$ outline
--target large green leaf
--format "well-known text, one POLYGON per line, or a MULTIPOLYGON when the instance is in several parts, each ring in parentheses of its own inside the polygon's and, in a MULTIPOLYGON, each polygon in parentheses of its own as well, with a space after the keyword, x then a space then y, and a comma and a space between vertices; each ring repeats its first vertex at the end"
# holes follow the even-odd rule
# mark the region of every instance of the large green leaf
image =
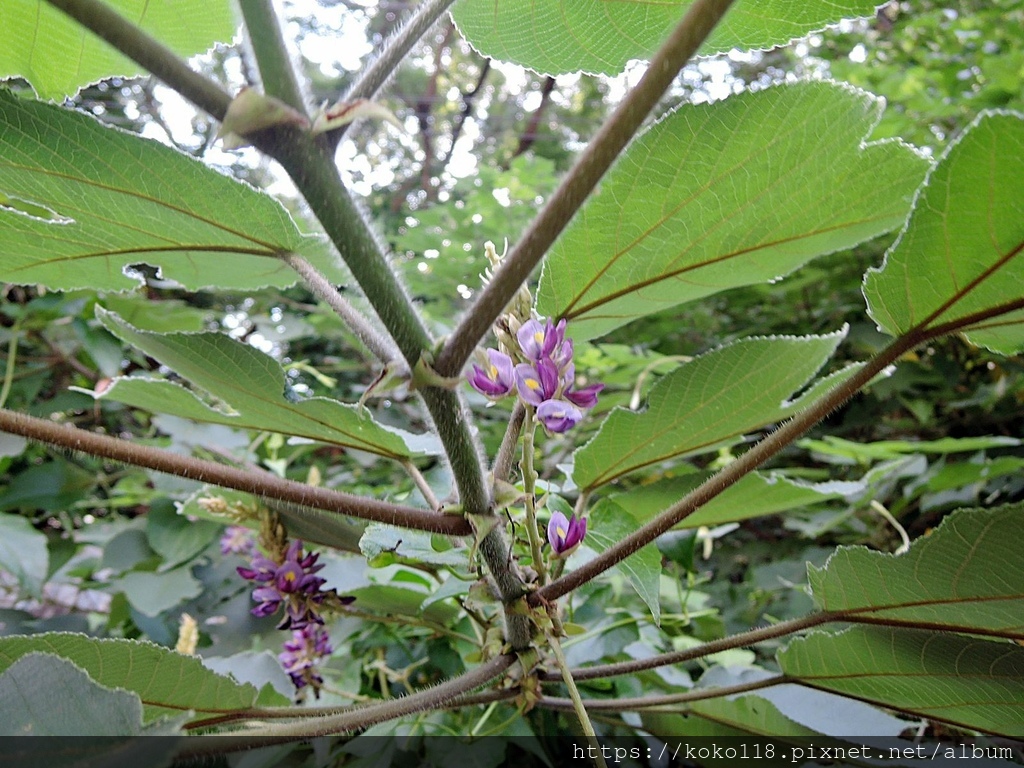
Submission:
POLYGON ((858 547, 840 547, 822 568, 809 567, 809 581, 815 602, 822 610, 848 612, 855 621, 861 618, 893 624, 906 623, 977 634, 992 634, 1024 641, 1024 569, 1020 569, 1020 533, 1024 519, 1024 504, 1019 503, 992 509, 966 509, 949 516, 931 535, 916 540, 905 554, 896 556, 858 547))
MULTIPOLYGON (((681 522, 678 528, 697 528, 703 526, 714 526, 761 516, 786 512, 841 496, 837 486, 830 484, 818 486, 794 482, 780 476, 751 473, 735 483, 681 522)), ((603 498, 594 507, 595 511, 607 505, 628 509, 640 523, 645 523, 681 499, 710 476, 709 472, 696 472, 682 476, 669 478, 642 485, 628 491, 603 498)))
POLYGON ((929 162, 901 143, 861 143, 881 116, 882 102, 867 93, 828 82, 808 82, 740 94, 712 104, 684 106, 656 124, 629 147, 555 243, 545 263, 537 300, 541 314, 572 319, 571 335, 578 340, 593 338, 640 317, 730 288, 775 280, 818 256, 848 247, 902 225, 929 162))
MULTIPOLYGON (((0 77, 19 76, 28 80, 42 97, 58 100, 99 79, 116 75, 131 77, 145 72, 142 68, 43 0, 16 0, 4 3, 0 29, 0 77)), ((183 3, 179 0, 105 0, 106 4, 154 36, 182 57, 204 52, 218 42, 231 42, 236 26, 232 4, 226 0, 183 3)))
MULTIPOLYGON (((651 611, 655 623, 660 625, 660 579, 662 571, 661 555, 652 543, 644 547, 616 565, 621 570, 651 611)), ((643 522, 630 511, 621 507, 608 505, 594 508, 589 518, 586 545, 600 554, 636 530, 643 522)))
POLYGON ((167 146, 103 125, 84 113, 21 98, 0 89, 0 272, 0 280, 22 284, 42 284, 57 290, 84 288, 122 291, 139 285, 139 278, 124 273, 131 265, 148 264, 191 290, 210 287, 245 289, 293 284, 298 276, 278 257, 295 251, 311 258, 335 279, 343 279, 341 268, 334 263, 320 238, 302 235, 282 206, 270 197, 228 177, 167 146))
POLYGON ((814 688, 827 690, 927 718, 1013 738, 1024 736, 1024 648, 1010 642, 994 642, 948 633, 906 629, 860 626, 838 633, 817 632, 793 641, 777 655, 784 674, 814 688))
MULTIPOLYGON (((870 270, 864 282, 871 315, 889 334, 900 335, 912 329, 925 329, 998 308, 1024 297, 1024 115, 1009 113, 986 113, 978 117, 956 143, 950 146, 923 187, 903 233, 887 254, 882 269, 870 270)), ((1009 355, 1024 349, 1024 310, 970 324, 966 334, 972 342, 1009 355)))
MULTIPOLYGON (((137 693, 97 685, 84 671, 67 660, 50 654, 29 653, 19 659, 0 676, 0 736, 55 736, 104 737, 150 735, 169 735, 179 730, 175 725, 157 724, 150 730, 142 725, 143 707, 137 693)), ((132 751, 128 743, 107 738, 107 750, 73 748, 61 754, 56 750, 43 762, 23 762, 27 754, 18 755, 5 748, 5 760, 13 760, 14 764, 59 766, 78 765, 100 766, 104 764, 100 757, 104 751, 116 753, 122 760, 130 756, 138 760, 145 756, 145 765, 168 765, 177 745, 170 739, 146 740, 166 743, 149 745, 157 750, 132 751)), ((45 755, 37 752, 30 757, 41 758, 45 755)))
POLYGON ((846 332, 820 336, 761 338, 743 340, 705 354, 678 368, 651 388, 647 409, 640 413, 617 407, 607 418, 595 437, 575 453, 574 480, 581 488, 592 489, 638 469, 673 458, 704 451, 722 443, 738 440, 744 433, 792 414, 797 405, 786 400, 795 390, 805 384, 832 354, 846 332))
MULTIPOLYGON (((774 704, 758 696, 749 695, 730 698, 725 697, 694 702, 686 707, 686 716, 666 712, 648 711, 641 713, 641 719, 645 730, 670 742, 681 737, 749 737, 753 735, 782 739, 786 737, 821 737, 817 732, 795 722, 779 711, 774 704)), ((765 743, 749 743, 745 758, 766 757, 765 743)), ((735 764, 733 760, 726 760, 724 764, 735 764)), ((780 750, 776 746, 773 753, 778 754, 780 750)))
POLYGON ((133 377, 116 379, 100 396, 141 408, 196 420, 230 425, 234 427, 267 430, 353 448, 392 458, 406 458, 415 454, 405 440, 416 441, 415 437, 377 424, 360 408, 322 397, 293 401, 285 397, 286 375, 277 361, 252 347, 219 333, 156 333, 137 329, 110 312, 97 307, 97 315, 106 328, 119 338, 145 352, 224 403, 228 411, 208 406, 187 390, 171 382, 133 377))
MULTIPOLYGON (((197 658, 180 654, 152 643, 120 639, 99 639, 72 633, 48 633, 32 636, 12 636, 0 638, 0 673, 24 655, 35 652, 52 654, 68 660, 87 672, 94 681, 107 688, 120 688, 137 693, 142 700, 146 722, 161 716, 179 714, 190 710, 200 714, 217 714, 253 706, 259 692, 253 685, 237 683, 206 668, 197 658)), ((287 699, 281 695, 275 704, 287 704, 287 699)))
MULTIPOLYGON (((611 2, 604 0, 534 0, 525 6, 520 0, 461 0, 451 13, 461 32, 476 49, 488 56, 517 63, 548 75, 580 71, 616 75, 630 59, 648 58, 683 17, 691 4, 690 0, 670 0, 655 3, 638 0, 611 2)), ((700 49, 703 55, 737 49, 765 48, 781 44, 846 17, 873 15, 875 4, 869 0, 807 0, 739 0, 700 49)))

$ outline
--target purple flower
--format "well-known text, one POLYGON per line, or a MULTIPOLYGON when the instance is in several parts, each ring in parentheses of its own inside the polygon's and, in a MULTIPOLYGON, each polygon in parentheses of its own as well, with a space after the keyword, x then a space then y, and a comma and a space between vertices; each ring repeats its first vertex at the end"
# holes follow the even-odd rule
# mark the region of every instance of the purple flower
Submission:
POLYGON ((582 418, 582 412, 572 404, 566 401, 551 399, 543 402, 536 409, 537 418, 549 433, 564 433, 577 424, 582 418))
POLYGON ((594 407, 604 384, 592 384, 579 389, 575 389, 574 345, 572 339, 565 336, 566 322, 563 318, 554 324, 549 317, 543 321, 531 319, 522 324, 515 335, 521 352, 516 359, 527 361, 514 366, 510 356, 495 350, 487 350, 490 362, 486 368, 476 365, 469 379, 471 385, 486 396, 495 399, 508 395, 514 386, 522 402, 536 409, 537 418, 549 433, 564 433, 582 420, 582 412, 594 407))
POLYGON ((604 389, 604 384, 598 383, 589 385, 578 390, 569 387, 563 393, 564 397, 579 408, 584 410, 589 409, 595 406, 597 402, 597 395, 604 389))
POLYGON ((226 528, 220 540, 220 549, 222 554, 253 555, 255 548, 255 543, 251 531, 244 526, 237 525, 233 525, 226 528))
POLYGON ((324 568, 323 564, 317 564, 318 554, 312 553, 302 556, 302 542, 297 540, 289 546, 283 563, 277 563, 261 555, 255 555, 249 568, 240 567, 236 569, 243 578, 262 585, 253 590, 252 599, 258 603, 251 613, 261 617, 275 614, 281 605, 285 605, 285 616, 278 628, 301 629, 310 624, 322 624, 323 620, 319 614, 319 607, 328 593, 321 590, 326 580, 313 574, 324 568))
MULTIPOLYGON (((532 362, 537 362, 543 358, 560 357, 559 353, 563 344, 566 322, 563 318, 556 326, 548 318, 543 326, 539 321, 531 319, 523 324, 517 334, 517 339, 524 356, 532 362)), ((570 344, 569 354, 570 358, 572 353, 570 344)))
POLYGON ((290 677, 297 690, 310 686, 318 697, 323 681, 316 664, 322 659, 330 655, 333 651, 327 632, 321 626, 307 625, 292 632, 292 639, 283 644, 284 651, 278 655, 278 659, 290 677))
POLYGON ((559 377, 558 370, 550 359, 543 358, 534 365, 526 364, 521 364, 515 367, 516 383, 518 392, 523 401, 531 405, 538 406, 545 401, 556 396, 559 386, 559 377))
POLYGON ((568 520, 562 512, 554 511, 547 528, 549 542, 556 557, 565 557, 572 553, 579 545, 585 536, 588 523, 584 517, 577 519, 574 513, 568 520))
POLYGON ((513 370, 513 362, 510 357, 496 350, 488 349, 489 364, 486 369, 474 364, 472 373, 469 378, 469 382, 475 389, 489 398, 498 399, 507 395, 511 392, 515 382, 513 370))

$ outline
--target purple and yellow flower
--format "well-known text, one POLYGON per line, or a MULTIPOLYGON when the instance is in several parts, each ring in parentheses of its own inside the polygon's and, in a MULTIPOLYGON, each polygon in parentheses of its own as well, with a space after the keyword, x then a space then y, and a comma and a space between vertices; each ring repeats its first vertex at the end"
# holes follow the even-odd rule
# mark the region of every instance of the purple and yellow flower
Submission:
POLYGON ((470 384, 479 392, 492 399, 498 399, 507 395, 512 391, 515 381, 513 362, 509 356, 497 350, 487 349, 489 363, 485 368, 474 364, 472 373, 469 378, 470 384))
POLYGON ((487 350, 489 363, 485 368, 475 364, 468 380, 475 389, 491 399, 499 399, 515 391, 522 402, 536 409, 537 418, 548 433, 563 433, 579 423, 584 411, 594 407, 604 384, 594 384, 575 389, 574 345, 572 339, 565 336, 566 322, 563 318, 554 324, 550 319, 539 320, 531 319, 521 325, 515 335, 519 350, 515 353, 517 360, 526 360, 517 365, 511 356, 494 349, 487 350))
POLYGON ((279 625, 281 629, 301 629, 310 624, 322 624, 323 620, 319 614, 319 606, 328 594, 321 589, 327 580, 314 575, 325 566, 317 563, 319 555, 314 553, 302 555, 302 542, 297 540, 288 547, 283 563, 278 563, 258 554, 254 557, 250 568, 240 567, 236 569, 243 578, 262 585, 253 590, 252 599, 258 603, 251 613, 261 617, 275 614, 283 603, 285 607, 285 617, 279 625))
POLYGON ((549 399, 540 404, 536 411, 537 418, 548 432, 558 434, 566 432, 577 424, 581 420, 583 415, 581 411, 571 403, 563 400, 549 399))
MULTIPOLYGON (((560 357, 561 348, 563 344, 566 324, 564 319, 560 320, 556 326, 548 318, 543 326, 539 321, 531 319, 523 323, 516 335, 518 341, 524 357, 531 362, 536 362, 544 358, 560 357)), ((571 358, 571 342, 569 352, 571 358)))
POLYGON ((574 513, 567 519, 562 512, 554 511, 548 525, 548 540, 555 557, 566 557, 578 547, 586 535, 587 522, 585 517, 576 518, 574 513))
POLYGON ((278 655, 278 659, 290 677, 296 689, 300 690, 307 686, 311 687, 317 697, 324 681, 317 666, 319 662, 333 652, 326 630, 316 625, 307 625, 292 632, 292 639, 283 644, 284 651, 278 655))

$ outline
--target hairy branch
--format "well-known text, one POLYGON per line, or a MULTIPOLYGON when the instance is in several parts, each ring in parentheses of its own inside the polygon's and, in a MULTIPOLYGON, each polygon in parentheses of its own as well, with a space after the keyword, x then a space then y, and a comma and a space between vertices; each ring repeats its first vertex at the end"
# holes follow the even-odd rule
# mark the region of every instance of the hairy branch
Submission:
POLYGON ((6 410, 0 408, 0 430, 67 450, 79 451, 103 458, 219 486, 254 494, 261 497, 403 527, 454 536, 464 536, 473 533, 468 523, 463 517, 435 513, 411 507, 401 506, 283 479, 273 475, 246 471, 148 446, 142 445, 6 410))
MULTIPOLYGON (((394 74, 401 62, 412 48, 442 16, 455 0, 426 0, 381 53, 365 71, 344 97, 346 101, 362 98, 372 99, 394 74)), ((341 127, 339 137, 347 128, 341 127)))
POLYGON ((249 39, 259 70, 265 94, 275 97, 305 115, 306 111, 305 99, 281 32, 281 25, 271 0, 239 0, 240 7, 249 39))
POLYGON ((882 371, 907 352, 929 340, 962 330, 995 317, 1024 308, 1023 298, 929 328, 919 325, 894 341, 870 360, 859 370, 779 428, 661 514, 578 569, 530 595, 530 603, 537 606, 545 600, 551 601, 579 587, 657 538, 786 447, 843 404, 882 371))
MULTIPOLYGON (((209 740, 208 745, 193 742, 180 756, 197 756, 223 753, 280 743, 287 743, 356 730, 417 712, 443 708, 463 695, 484 686, 502 674, 516 662, 517 658, 513 653, 497 657, 458 677, 417 693, 375 704, 358 707, 339 714, 317 718, 309 718, 286 724, 267 724, 255 729, 235 731, 226 736, 217 736, 209 740)), ((303 710, 293 710, 299 718, 303 710)))
POLYGON ((668 39, 655 55, 645 75, 619 106, 580 156, 558 188, 451 335, 437 359, 436 369, 443 376, 456 376, 480 341, 614 161, 632 138, 681 69, 694 54, 730 6, 733 0, 696 0, 668 39))
MULTIPOLYGON (((758 681, 730 686, 692 690, 685 693, 657 695, 647 697, 619 698, 600 700, 584 700, 583 704, 589 711, 633 711, 656 708, 690 702, 737 695, 786 683, 800 683, 783 675, 778 675, 758 681)), ((559 711, 574 711, 574 701, 565 698, 542 696, 538 702, 538 706, 559 711)))

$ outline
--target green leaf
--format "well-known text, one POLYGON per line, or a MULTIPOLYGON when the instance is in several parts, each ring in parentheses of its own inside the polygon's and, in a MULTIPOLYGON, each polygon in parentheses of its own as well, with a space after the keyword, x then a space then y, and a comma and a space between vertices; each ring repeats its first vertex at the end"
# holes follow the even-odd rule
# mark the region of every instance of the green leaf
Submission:
POLYGON ((366 451, 390 458, 407 458, 415 454, 406 442, 416 437, 375 423, 361 408, 323 397, 315 397, 294 402, 285 397, 286 375, 278 362, 259 350, 219 333, 153 333, 135 328, 112 313, 97 307, 97 318, 117 337, 145 352, 221 401, 227 410, 208 406, 187 390, 170 382, 137 377, 119 378, 98 397, 116 400, 132 406, 194 420, 228 425, 233 427, 272 431, 366 451))
MULTIPOLYGON (((97 684, 81 669, 66 659, 43 653, 29 653, 10 666, 0 677, 0 736, 55 736, 104 737, 142 735, 147 732, 142 723, 143 706, 138 694, 123 690, 112 690, 97 684)), ((176 746, 172 741, 164 739, 165 745, 157 765, 168 764, 176 746)), ((177 730, 160 728, 160 736, 177 730)), ((5 749, 5 760, 13 756, 5 749)), ((89 758, 96 760, 95 752, 89 758)), ((93 761, 89 765, 100 765, 93 761)))
POLYGON ((168 499, 158 499, 151 505, 146 517, 146 535, 149 545, 164 559, 159 570, 166 571, 189 561, 205 549, 222 530, 222 525, 206 520, 190 520, 177 512, 174 502, 168 499))
POLYGON ((722 443, 736 441, 746 432, 790 416, 798 404, 785 401, 799 387, 805 384, 833 353, 846 331, 820 336, 759 338, 742 340, 705 354, 679 367, 651 388, 647 409, 639 413, 618 407, 610 413, 595 437, 575 453, 574 480, 582 489, 592 489, 638 469, 684 455, 706 451, 722 443))
MULTIPOLYGON (((640 716, 645 730, 670 742, 680 737, 743 736, 757 735, 778 738, 790 736, 810 737, 819 736, 817 732, 798 724, 781 713, 774 704, 757 696, 748 695, 695 702, 687 707, 687 717, 664 712, 644 711, 640 716)), ((752 758, 756 755, 765 756, 764 744, 750 744, 747 757, 752 758), (761 746, 760 752, 754 752, 754 746, 761 746)), ((730 759, 726 764, 736 764, 730 759)))
MULTIPOLYGON (((661 555, 655 545, 649 544, 616 565, 621 570, 651 611, 655 624, 660 625, 660 579, 662 571, 661 555)), ((595 508, 589 517, 585 545, 600 554, 636 530, 643 522, 623 507, 608 505, 595 508)))
POLYGON ((84 113, 28 100, 0 90, 0 194, 48 209, 49 219, 25 214, 12 207, 0 206, 0 280, 21 284, 42 284, 54 290, 85 289, 123 291, 139 285, 140 279, 125 273, 132 265, 149 264, 190 290, 211 287, 253 289, 266 286, 285 287, 295 283, 297 275, 279 256, 298 251, 329 272, 332 280, 344 280, 340 266, 331 261, 320 238, 302 235, 282 206, 272 198, 162 144, 106 126, 84 113))
POLYGON ((253 685, 239 684, 204 667, 198 658, 183 655, 148 642, 119 639, 99 639, 72 633, 47 633, 33 636, 10 636, 0 638, 0 672, 5 671, 24 655, 35 652, 52 654, 68 660, 87 672, 94 681, 108 688, 122 688, 136 693, 142 699, 144 719, 148 722, 165 715, 175 715, 191 710, 199 714, 222 714, 227 711, 252 707, 258 692, 253 685))
POLYGON ((947 437, 936 440, 912 441, 901 440, 879 441, 868 443, 857 443, 833 436, 825 436, 822 440, 806 439, 797 442, 800 447, 810 451, 846 459, 856 462, 868 463, 875 460, 890 460, 899 458, 907 454, 951 454, 980 451, 995 448, 1013 447, 1021 445, 1021 439, 1004 436, 984 436, 960 438, 947 437))
MULTIPOLYGON (((425 532, 406 529, 384 524, 375 523, 367 526, 359 542, 360 551, 371 561, 384 557, 389 562, 404 562, 453 567, 465 572, 470 571, 469 550, 466 546, 454 547, 450 541, 425 532)), ((383 564, 383 560, 370 563, 376 567, 383 564)))
MULTIPOLYGON (((5 4, 0 34, 0 77, 19 76, 29 81, 42 98, 58 100, 74 94, 83 86, 111 76, 131 77, 142 74, 146 71, 43 0, 21 0, 5 4)), ((204 52, 218 42, 231 42, 236 26, 232 4, 223 0, 189 4, 183 8, 180 4, 145 0, 105 0, 105 3, 155 37, 180 56, 187 57, 204 52)))
MULTIPOLYGON (((526 7, 516 0, 460 0, 451 13, 462 35, 483 55, 520 64, 541 73, 554 75, 577 71, 616 75, 630 59, 649 58, 683 17, 691 4, 688 0, 670 0, 654 3, 631 0, 611 3, 600 0, 534 0, 526 7)), ((775 0, 738 1, 700 49, 702 55, 728 51, 733 48, 758 49, 782 44, 844 18, 874 15, 874 3, 863 0, 843 0, 839 2, 775 0)))
POLYGON ((735 95, 717 103, 682 106, 633 142, 553 246, 545 264, 538 295, 540 314, 571 319, 571 335, 578 340, 594 338, 635 319, 731 288, 776 280, 816 257, 849 247, 903 224, 914 192, 928 168, 928 162, 900 142, 862 144, 882 113, 882 102, 869 94, 828 82, 808 82, 735 95))
POLYGON ((851 620, 882 621, 887 624, 910 624, 1024 640, 1024 569, 1007 565, 1020 562, 1020 531, 1024 516, 1024 504, 1019 503, 992 509, 965 509, 948 516, 929 536, 917 539, 906 553, 897 556, 857 547, 840 547, 822 568, 809 567, 809 581, 815 602, 822 610, 848 613, 851 620))
POLYGON ((179 568, 174 570, 158 573, 139 571, 132 571, 110 584, 111 589, 123 591, 131 606, 144 616, 155 617, 189 599, 197 597, 203 592, 203 585, 191 575, 190 568, 179 568))
MULTIPOLYGON (((797 483, 780 476, 752 473, 742 478, 681 522, 677 528, 697 528, 703 526, 711 526, 794 510, 841 496, 830 484, 819 486, 797 483)), ((601 499, 595 506, 595 511, 607 503, 629 510, 642 525, 678 501, 708 478, 712 473, 701 472, 661 480, 601 499)))
POLYGON ((1024 707, 1024 648, 1011 643, 987 641, 948 633, 894 628, 857 626, 836 634, 817 632, 793 641, 777 655, 784 674, 814 688, 831 691, 932 720, 1012 738, 1024 737, 1024 722, 1019 715, 1024 707))
POLYGON ((33 596, 39 596, 48 571, 49 556, 46 535, 35 529, 29 520, 15 514, 0 514, 0 569, 13 575, 24 588, 33 596))
MULTIPOLYGON (((989 112, 978 117, 956 143, 952 144, 929 176, 903 232, 887 253, 882 268, 869 270, 864 287, 871 316, 888 334, 899 335, 969 318, 973 314, 991 311, 1021 298, 1024 281, 1024 114, 989 112)), ((967 320, 965 334, 972 342, 1008 355, 1024 349, 1024 311, 1018 310, 1007 315, 995 315, 972 323, 967 320)))
POLYGON ((57 457, 51 461, 30 467, 12 478, 7 488, 0 492, 0 511, 12 509, 40 509, 50 512, 66 509, 82 498, 96 483, 95 475, 57 457))

